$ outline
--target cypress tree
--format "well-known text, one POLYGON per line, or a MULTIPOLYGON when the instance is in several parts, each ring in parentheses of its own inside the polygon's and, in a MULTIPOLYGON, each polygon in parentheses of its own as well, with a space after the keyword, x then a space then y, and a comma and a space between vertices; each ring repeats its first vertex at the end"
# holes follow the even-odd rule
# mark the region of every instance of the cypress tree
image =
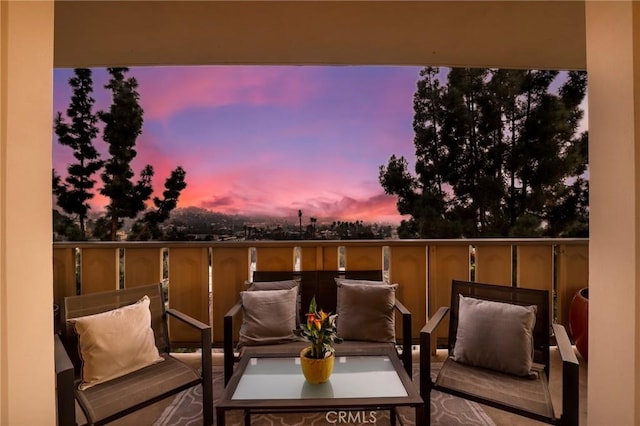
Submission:
POLYGON ((143 109, 139 104, 138 83, 134 77, 124 78, 128 68, 107 68, 111 77, 105 88, 111 91, 112 101, 109 111, 101 111, 98 116, 104 123, 103 137, 108 146, 110 157, 105 163, 101 177, 104 185, 100 192, 109 199, 106 217, 97 225, 97 232, 102 239, 116 240, 117 232, 123 225, 123 218, 133 218, 145 208, 145 203, 150 197, 152 192, 151 179, 154 173, 152 166, 148 165, 144 167, 137 182, 133 182, 134 173, 131 166, 131 162, 137 155, 135 148, 137 137, 141 134, 143 122, 143 109))
POLYGON ((163 198, 154 197, 153 202, 156 209, 151 209, 146 212, 143 217, 135 222, 129 235, 128 239, 133 240, 141 240, 158 239, 162 238, 163 234, 158 225, 169 219, 171 211, 175 209, 181 192, 186 186, 185 176, 187 172, 181 167, 177 167, 166 180, 164 185, 163 198))
POLYGON ((86 218, 90 208, 88 201, 94 197, 92 190, 96 181, 92 177, 102 166, 103 162, 99 159, 99 154, 93 145, 93 140, 97 137, 98 130, 96 125, 98 118, 93 112, 94 100, 91 95, 93 88, 92 73, 90 69, 80 68, 74 70, 74 76, 68 81, 73 91, 70 104, 65 113, 70 122, 68 122, 63 118, 62 113, 58 112, 54 122, 54 130, 60 144, 71 148, 76 162, 69 165, 67 170, 68 174, 64 181, 53 170, 53 192, 57 199, 57 203, 66 213, 77 217, 79 224, 80 233, 77 239, 86 240, 86 218))

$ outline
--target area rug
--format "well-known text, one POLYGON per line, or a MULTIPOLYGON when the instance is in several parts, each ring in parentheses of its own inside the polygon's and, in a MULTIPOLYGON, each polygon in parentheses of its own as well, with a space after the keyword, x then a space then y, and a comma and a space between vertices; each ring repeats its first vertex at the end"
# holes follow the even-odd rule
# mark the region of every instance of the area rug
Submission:
MULTIPOLYGON (((324 426, 336 424, 355 426, 389 425, 389 415, 387 411, 348 412, 349 418, 343 418, 339 424, 337 414, 317 413, 255 414, 251 416, 253 426, 324 426)), ((495 426, 495 424, 479 405, 473 402, 435 391, 431 395, 431 425, 436 426, 470 426, 474 425, 483 426, 495 426)), ((201 386, 197 386, 178 394, 172 402, 164 411, 153 426, 197 426, 202 424, 201 386)), ((407 426, 421 426, 415 424, 415 410, 407 407, 400 407, 398 411, 401 424, 407 426)), ((215 366, 213 372, 214 403, 220 397, 223 387, 222 368, 215 366)), ((243 426, 242 412, 237 410, 227 412, 227 425, 234 426, 243 426)), ((414 364, 413 369, 414 373, 413 378, 417 384, 419 364, 414 364)), ((437 371, 441 365, 435 363, 432 367, 432 372, 437 371)))

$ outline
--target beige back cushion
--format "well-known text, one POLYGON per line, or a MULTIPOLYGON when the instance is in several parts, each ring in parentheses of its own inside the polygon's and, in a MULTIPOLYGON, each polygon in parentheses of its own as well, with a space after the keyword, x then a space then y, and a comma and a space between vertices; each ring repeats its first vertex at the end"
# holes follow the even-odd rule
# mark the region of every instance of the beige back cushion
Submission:
POLYGON ((151 326, 150 300, 146 295, 134 304, 97 314, 67 320, 73 325, 78 336, 80 355, 82 362, 82 382, 78 389, 83 390, 95 385, 127 374, 158 362, 163 361, 155 344, 154 335, 151 326))

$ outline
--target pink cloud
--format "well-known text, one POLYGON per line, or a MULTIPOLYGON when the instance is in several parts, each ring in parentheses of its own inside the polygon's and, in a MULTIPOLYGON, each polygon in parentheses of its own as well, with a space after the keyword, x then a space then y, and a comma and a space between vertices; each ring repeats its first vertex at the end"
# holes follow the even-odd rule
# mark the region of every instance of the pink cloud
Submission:
MULTIPOLYGON (((138 155, 132 166, 137 174, 146 163, 154 166, 153 185, 156 195, 161 196, 165 180, 178 164, 186 169, 187 187, 180 196, 178 207, 199 206, 231 214, 263 214, 297 218, 297 210, 301 208, 306 216, 331 219, 399 222, 394 198, 384 195, 377 180, 378 167, 386 162, 391 154, 404 155, 400 147, 407 147, 412 153, 411 106, 410 96, 416 87, 409 74, 392 70, 395 81, 386 82, 378 70, 353 74, 351 69, 327 67, 235 67, 141 68, 132 69, 129 75, 137 78, 145 115, 145 128, 136 145, 138 155), (238 105, 239 118, 216 122, 216 126, 209 126, 207 120, 212 114, 207 108, 238 105), (176 122, 167 119, 182 112, 178 127, 171 128, 176 122), (257 109, 250 106, 266 106, 251 119, 246 118, 257 109)), ((54 141, 54 167, 65 169, 72 155, 54 141)), ((106 204, 105 198, 97 195, 92 204, 100 209, 106 204)), ((107 145, 99 141, 95 144, 104 152, 107 145)), ((102 93, 102 83, 96 82, 96 91, 102 93)), ((96 175, 98 189, 103 184, 96 175)))
POLYGON ((234 206, 236 204, 236 200, 229 196, 223 196, 219 197, 215 195, 212 199, 204 201, 200 203, 201 207, 217 211, 234 206))
POLYGON ((140 84, 139 90, 145 110, 145 118, 152 120, 163 120, 186 109, 201 107, 217 107, 241 103, 253 105, 296 105, 306 100, 316 90, 312 83, 312 71, 291 73, 284 68, 276 67, 263 67, 258 70, 254 67, 239 67, 204 67, 178 68, 169 70, 161 68, 134 70, 140 84))

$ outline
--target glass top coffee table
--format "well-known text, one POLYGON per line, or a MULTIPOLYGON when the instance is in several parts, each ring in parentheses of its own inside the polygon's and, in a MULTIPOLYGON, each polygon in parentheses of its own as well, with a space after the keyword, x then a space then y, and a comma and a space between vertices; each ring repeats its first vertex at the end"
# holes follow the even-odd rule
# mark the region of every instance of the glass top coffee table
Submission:
POLYGON ((359 410, 389 410, 392 424, 395 424, 395 408, 401 406, 415 407, 416 425, 424 424, 424 403, 413 383, 404 369, 394 349, 389 345, 388 349, 378 348, 363 352, 338 354, 335 359, 333 372, 329 381, 318 385, 312 385, 306 382, 301 372, 299 356, 289 354, 276 354, 252 353, 250 347, 244 353, 220 400, 216 402, 216 424, 224 426, 226 413, 230 410, 244 410, 245 424, 249 425, 251 412, 319 412, 359 410))

